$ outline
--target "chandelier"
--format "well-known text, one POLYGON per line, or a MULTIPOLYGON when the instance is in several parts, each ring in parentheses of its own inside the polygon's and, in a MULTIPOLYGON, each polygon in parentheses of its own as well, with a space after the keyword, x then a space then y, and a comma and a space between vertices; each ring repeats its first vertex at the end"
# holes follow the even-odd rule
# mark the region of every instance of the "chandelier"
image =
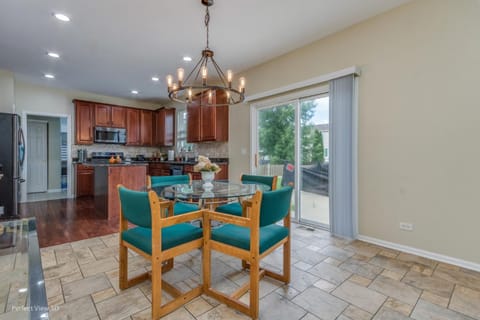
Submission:
POLYGON ((168 88, 168 93, 170 100, 182 103, 190 103, 194 100, 200 99, 200 105, 205 106, 218 106, 238 104, 244 101, 245 85, 245 77, 239 78, 238 89, 232 86, 233 74, 231 70, 227 70, 226 76, 213 57, 214 53, 209 47, 209 24, 210 18, 209 11, 209 7, 213 5, 213 0, 201 0, 201 2, 206 8, 205 19, 204 19, 206 30, 206 47, 202 52, 201 57, 191 72, 184 78, 185 72, 183 68, 177 68, 177 83, 173 82, 173 75, 168 75, 166 79, 168 88), (213 95, 223 95, 224 99, 217 99, 213 100, 213 95), (209 82, 208 77, 209 71, 214 75, 210 78, 215 82, 209 82))

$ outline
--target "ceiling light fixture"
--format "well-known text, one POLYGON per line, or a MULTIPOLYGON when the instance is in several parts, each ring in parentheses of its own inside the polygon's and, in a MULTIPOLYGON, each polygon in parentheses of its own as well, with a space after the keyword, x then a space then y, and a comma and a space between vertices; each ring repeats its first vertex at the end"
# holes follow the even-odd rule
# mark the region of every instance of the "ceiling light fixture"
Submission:
POLYGON ((153 80, 151 81, 158 82, 159 80, 159 78, 155 76, 151 78, 153 80))
POLYGON ((206 8, 205 18, 206 36, 206 47, 202 52, 202 56, 188 76, 184 78, 184 68, 177 68, 177 78, 178 82, 174 83, 171 74, 166 77, 169 97, 173 101, 189 104, 194 98, 199 97, 202 106, 218 106, 238 104, 244 101, 245 85, 245 78, 239 78, 238 90, 232 87, 233 74, 231 70, 227 70, 226 76, 213 58, 214 53, 209 47, 209 24, 210 18, 209 11, 209 7, 213 5, 214 0, 201 0, 201 2, 206 8), (209 63, 212 74, 217 74, 213 78, 214 83, 210 83, 207 79, 209 63), (213 94, 224 94, 227 99, 216 99, 214 103, 212 98, 213 94))
POLYGON ((53 79, 56 77, 52 74, 44 74, 44 77, 49 79, 53 79))
POLYGON ((135 95, 137 95, 139 92, 136 90, 132 90, 131 93, 135 95))
POLYGON ((191 62, 192 60, 193 59, 189 56, 184 56, 183 59, 183 61, 187 62, 191 62))
POLYGON ((58 53, 52 52, 48 52, 47 55, 53 58, 60 58, 60 55, 58 53))
POLYGON ((61 21, 65 22, 69 22, 70 20, 70 19, 67 15, 60 13, 54 13, 55 18, 56 18, 61 21))

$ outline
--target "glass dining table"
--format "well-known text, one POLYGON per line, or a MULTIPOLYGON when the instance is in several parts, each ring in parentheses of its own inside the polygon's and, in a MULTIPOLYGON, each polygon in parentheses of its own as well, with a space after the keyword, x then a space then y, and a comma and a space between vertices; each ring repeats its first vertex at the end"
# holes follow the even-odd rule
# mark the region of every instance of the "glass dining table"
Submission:
POLYGON ((212 181, 213 186, 209 188, 204 188, 202 180, 194 180, 189 184, 179 184, 163 187, 156 187, 152 186, 152 189, 157 192, 158 195, 166 199, 173 200, 198 202, 201 208, 209 207, 211 208, 218 204, 225 203, 231 199, 251 196, 258 190, 263 191, 269 191, 270 187, 264 184, 246 183, 225 181, 221 180, 217 181, 212 181))

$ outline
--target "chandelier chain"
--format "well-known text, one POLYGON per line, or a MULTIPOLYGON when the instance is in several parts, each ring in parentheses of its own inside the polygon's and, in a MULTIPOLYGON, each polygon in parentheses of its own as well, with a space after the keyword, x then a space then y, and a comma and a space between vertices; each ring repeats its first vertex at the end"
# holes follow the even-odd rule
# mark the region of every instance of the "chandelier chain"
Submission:
POLYGON ((205 19, 206 33, 206 47, 208 50, 209 46, 209 24, 210 18, 209 9, 207 5, 206 10, 205 19))

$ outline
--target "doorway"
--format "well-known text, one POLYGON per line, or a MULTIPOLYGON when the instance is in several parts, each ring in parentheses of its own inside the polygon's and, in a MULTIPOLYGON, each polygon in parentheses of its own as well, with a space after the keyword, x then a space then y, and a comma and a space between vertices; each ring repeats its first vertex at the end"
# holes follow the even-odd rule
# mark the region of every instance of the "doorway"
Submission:
POLYGON ((27 133, 27 151, 28 149, 27 158, 28 163, 27 174, 28 178, 27 189, 28 194, 48 192, 48 121, 32 119, 28 119, 27 133))
POLYGON ((317 94, 311 95, 311 91, 305 98, 296 98, 289 101, 285 98, 283 102, 266 104, 253 108, 253 126, 254 130, 252 143, 256 157, 252 172, 261 175, 274 175, 279 176, 279 185, 290 185, 294 187, 291 215, 293 219, 302 223, 324 228, 330 229, 329 168, 329 122, 329 104, 328 87, 322 87, 317 94))
POLYGON ((71 193, 70 182, 70 170, 71 162, 70 158, 69 129, 70 125, 69 116, 62 116, 46 114, 32 113, 24 113, 22 116, 22 126, 25 132, 27 149, 26 150, 26 159, 23 169, 23 175, 26 179, 25 187, 22 191, 22 202, 29 202, 68 198, 71 193))

